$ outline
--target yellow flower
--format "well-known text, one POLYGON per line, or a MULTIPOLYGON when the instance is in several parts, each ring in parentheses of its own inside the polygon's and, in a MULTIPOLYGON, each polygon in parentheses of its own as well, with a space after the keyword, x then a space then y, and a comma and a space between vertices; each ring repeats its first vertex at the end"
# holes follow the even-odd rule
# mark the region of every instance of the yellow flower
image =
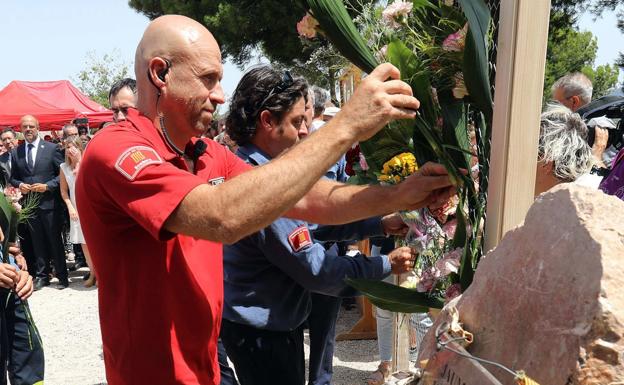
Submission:
POLYGON ((382 175, 378 178, 380 182, 398 183, 405 178, 418 170, 418 166, 415 158, 412 153, 402 153, 395 156, 383 164, 382 175))

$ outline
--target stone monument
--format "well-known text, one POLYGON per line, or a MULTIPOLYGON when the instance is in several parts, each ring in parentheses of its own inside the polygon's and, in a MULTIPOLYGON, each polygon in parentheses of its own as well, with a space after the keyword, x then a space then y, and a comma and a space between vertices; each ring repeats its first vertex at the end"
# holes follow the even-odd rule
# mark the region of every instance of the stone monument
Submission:
MULTIPOLYGON (((497 362, 515 371, 522 370, 541 385, 590 385, 624 383, 624 202, 595 190, 564 183, 539 196, 529 211, 523 224, 506 234, 498 246, 481 260, 472 284, 464 294, 449 304, 455 306, 465 329, 474 335, 474 342, 466 348, 470 355, 497 362)), ((440 324, 449 320, 449 310, 445 308, 425 338, 419 356, 419 362, 428 362, 429 372, 445 370, 439 367, 431 371, 431 364, 447 353, 439 352, 435 332, 440 324)), ((512 375, 492 365, 482 364, 485 369, 503 385, 516 384, 512 375)), ((480 383, 461 379, 453 383, 471 385, 480 383)), ((446 372, 453 371, 453 363, 448 363, 446 372)), ((446 383, 437 375, 439 385, 446 383)))

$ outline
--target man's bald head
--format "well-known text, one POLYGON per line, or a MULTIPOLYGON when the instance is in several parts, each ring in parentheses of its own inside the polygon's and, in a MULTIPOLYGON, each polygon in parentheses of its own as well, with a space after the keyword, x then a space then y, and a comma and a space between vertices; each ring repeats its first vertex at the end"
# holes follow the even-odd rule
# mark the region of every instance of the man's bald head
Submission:
POLYGON ((24 136, 25 140, 29 143, 35 141, 38 136, 39 126, 39 122, 34 116, 30 115, 24 115, 20 120, 20 129, 24 136))
MULTIPOLYGON (((208 48, 221 58, 219 47, 213 36, 202 24, 188 17, 179 15, 166 15, 153 20, 148 26, 137 48, 135 56, 135 73, 138 87, 139 99, 147 94, 157 95, 157 90, 147 77, 147 73, 150 68, 150 63, 155 58, 167 59, 172 63, 190 61, 197 53, 199 47, 208 48)), ((153 63, 161 72, 166 69, 166 64, 160 63, 153 63)), ((152 75, 158 76, 158 73, 152 75)))
POLYGON ((177 15, 166 15, 156 19, 149 24, 137 48, 135 59, 135 70, 137 83, 138 109, 158 125, 158 115, 162 115, 171 136, 181 135, 178 141, 182 142, 182 136, 188 136, 187 141, 198 132, 203 132, 209 125, 216 105, 225 102, 220 83, 222 75, 221 53, 214 37, 203 25, 188 17, 177 15))
POLYGON ((25 115, 21 117, 20 121, 20 125, 21 125, 25 123, 31 123, 35 125, 38 130, 39 128, 39 123, 37 119, 32 115, 25 115))

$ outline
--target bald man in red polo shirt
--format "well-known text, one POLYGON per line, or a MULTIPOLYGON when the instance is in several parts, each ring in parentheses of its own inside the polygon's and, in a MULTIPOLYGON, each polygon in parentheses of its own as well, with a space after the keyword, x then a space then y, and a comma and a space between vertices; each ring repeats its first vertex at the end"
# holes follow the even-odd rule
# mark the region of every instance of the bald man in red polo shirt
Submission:
POLYGON ((77 203, 85 236, 91 250, 99 285, 100 316, 108 384, 219 384, 216 345, 221 320, 222 298, 222 243, 231 243, 264 227, 282 215, 328 224, 343 223, 379 214, 443 202, 453 189, 442 166, 427 165, 417 174, 398 186, 351 186, 319 180, 325 172, 353 143, 370 137, 391 120, 413 118, 419 105, 408 85, 398 80, 399 71, 389 64, 381 65, 365 79, 350 101, 332 121, 307 139, 270 163, 252 170, 234 155, 212 140, 195 140, 210 124, 216 105, 223 103, 221 54, 215 39, 201 24, 182 16, 167 15, 150 22, 137 49, 135 64, 139 110, 128 109, 127 121, 109 127, 92 139, 83 159, 77 181, 77 203))

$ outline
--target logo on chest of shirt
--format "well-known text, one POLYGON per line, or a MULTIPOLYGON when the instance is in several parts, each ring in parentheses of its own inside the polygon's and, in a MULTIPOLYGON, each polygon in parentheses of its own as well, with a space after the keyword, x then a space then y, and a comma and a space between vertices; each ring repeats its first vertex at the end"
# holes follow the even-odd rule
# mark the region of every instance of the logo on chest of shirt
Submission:
POLYGON ((215 186, 220 184, 224 182, 225 180, 225 178, 223 177, 219 177, 211 179, 208 181, 211 185, 215 186))
POLYGON ((154 149, 143 146, 136 146, 128 149, 122 153, 115 163, 115 168, 125 177, 131 181, 133 181, 141 170, 152 164, 159 164, 163 163, 162 158, 158 155, 154 149))
POLYGON ((312 240, 311 235, 307 226, 300 226, 288 235, 288 240, 294 252, 297 252, 308 246, 312 244, 312 240))

